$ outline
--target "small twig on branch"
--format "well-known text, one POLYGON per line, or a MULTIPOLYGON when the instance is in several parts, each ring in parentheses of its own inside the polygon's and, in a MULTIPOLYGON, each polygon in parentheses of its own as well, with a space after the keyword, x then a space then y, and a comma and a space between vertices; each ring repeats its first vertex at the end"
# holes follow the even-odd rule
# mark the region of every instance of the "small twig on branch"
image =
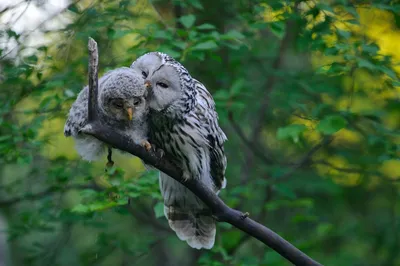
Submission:
POLYGON ((258 157, 264 161, 267 165, 269 164, 273 164, 274 160, 266 155, 265 152, 261 151, 259 147, 258 147, 251 141, 247 138, 241 128, 236 122, 234 119, 232 111, 228 113, 228 118, 233 128, 247 148, 252 152, 258 157))
MULTIPOLYGON (((254 221, 250 217, 243 218, 243 213, 229 207, 210 189, 204 184, 194 179, 185 180, 182 176, 182 171, 176 168, 176 166, 165 157, 161 158, 156 152, 148 151, 143 147, 134 143, 126 136, 117 133, 114 129, 95 120, 90 120, 90 123, 82 129, 82 132, 95 137, 101 141, 110 145, 115 148, 128 152, 142 159, 146 164, 150 164, 182 184, 189 189, 205 203, 209 207, 216 218, 220 222, 226 222, 236 227, 246 233, 259 240, 276 251, 295 265, 321 265, 296 248, 290 243, 268 228, 254 221)), ((89 80, 97 80, 97 70, 89 70, 89 80)), ((98 51, 90 51, 90 56, 96 56, 98 51)), ((97 89, 89 84, 89 91, 97 89)), ((97 101, 97 98, 93 97, 90 100, 97 101)), ((93 108, 88 111, 95 112, 93 108)), ((94 63, 90 67, 96 67, 94 63)), ((88 115, 93 118, 93 114, 88 115)), ((91 58, 88 62, 92 62, 91 58)), ((98 84, 96 82, 91 84, 98 84)))
POLYGON ((300 168, 308 164, 313 164, 312 157, 318 150, 332 142, 333 138, 334 137, 328 136, 324 137, 322 141, 309 150, 299 161, 293 164, 292 168, 290 168, 287 172, 280 176, 275 179, 277 180, 273 182, 275 183, 279 183, 286 180, 286 179, 292 175, 300 168))
POLYGON ((88 105, 88 122, 95 121, 97 117, 97 106, 98 84, 98 52, 97 43, 94 39, 90 38, 89 39, 88 45, 89 53, 89 88, 92 88, 89 90, 88 105))

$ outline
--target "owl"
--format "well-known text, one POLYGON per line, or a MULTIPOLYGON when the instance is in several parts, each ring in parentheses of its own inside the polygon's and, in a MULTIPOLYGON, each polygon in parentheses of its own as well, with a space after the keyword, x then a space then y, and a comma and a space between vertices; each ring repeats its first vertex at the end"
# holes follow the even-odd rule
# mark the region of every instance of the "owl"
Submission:
MULTIPOLYGON (((148 92, 144 85, 142 75, 138 75, 128 67, 122 67, 108 72, 99 79, 98 94, 98 119, 103 123, 113 128, 121 134, 128 136, 134 143, 142 145, 148 150, 152 147, 147 140, 148 128, 147 120, 148 110, 147 102, 145 98, 148 92)), ((76 148, 79 154, 84 160, 91 161, 99 160, 107 149, 106 144, 91 136, 80 133, 80 130, 87 124, 88 110, 88 102, 89 90, 87 85, 79 94, 76 100, 71 107, 64 129, 64 135, 68 137, 71 136, 75 139, 76 148)))
MULTIPOLYGON (((149 136, 151 143, 162 149, 165 155, 181 168, 185 179, 197 179, 218 194, 220 190, 226 186, 225 171, 227 162, 224 151, 223 143, 228 139, 218 124, 218 117, 213 98, 202 83, 193 78, 181 64, 166 54, 158 52, 150 52, 139 57, 131 66, 135 73, 141 74, 149 91, 146 99, 149 107, 149 136)), ((164 200, 164 213, 170 226, 181 240, 186 241, 190 247, 199 249, 203 248, 211 249, 215 243, 216 223, 209 208, 187 188, 164 173, 160 173, 159 179, 161 192, 164 200)))

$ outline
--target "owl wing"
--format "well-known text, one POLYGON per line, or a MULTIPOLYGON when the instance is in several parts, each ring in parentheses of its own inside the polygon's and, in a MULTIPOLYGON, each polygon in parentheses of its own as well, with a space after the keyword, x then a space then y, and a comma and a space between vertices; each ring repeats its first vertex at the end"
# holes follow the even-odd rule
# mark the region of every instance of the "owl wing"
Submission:
POLYGON ((80 129, 87 124, 88 100, 88 92, 89 94, 88 86, 85 86, 78 95, 78 96, 76 100, 71 107, 68 116, 66 123, 64 127, 64 135, 68 137, 71 136, 77 136, 80 129))
MULTIPOLYGON (((88 86, 85 86, 78 95, 76 100, 71 107, 68 116, 67 120, 64 127, 64 135, 67 137, 72 136, 75 141, 76 150, 84 160, 90 161, 94 161, 99 160, 104 153, 106 148, 106 145, 94 137, 82 134, 79 134, 79 130, 87 124, 88 110, 88 101, 89 91, 88 86)), ((101 92, 102 86, 106 80, 110 77, 111 72, 107 72, 106 74, 102 76, 99 80, 99 93, 101 92)))
POLYGON ((201 123, 204 127, 203 135, 206 138, 209 146, 210 160, 210 174, 218 191, 226 187, 225 171, 227 163, 226 157, 224 151, 223 143, 228 139, 218 124, 218 115, 216 111, 214 100, 203 84, 196 80, 195 81, 195 85, 197 93, 197 101, 198 103, 196 113, 201 123))

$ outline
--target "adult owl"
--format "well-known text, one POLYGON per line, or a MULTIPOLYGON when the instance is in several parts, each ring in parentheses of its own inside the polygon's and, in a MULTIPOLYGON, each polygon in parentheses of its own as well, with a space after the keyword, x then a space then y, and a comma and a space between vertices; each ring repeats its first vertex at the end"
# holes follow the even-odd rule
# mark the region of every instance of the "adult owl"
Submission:
MULTIPOLYGON (((160 52, 150 52, 138 58, 130 67, 137 73, 142 75, 149 90, 147 98, 149 109, 149 131, 150 141, 163 150, 168 157, 183 170, 184 178, 194 178, 200 180, 216 193, 226 186, 225 172, 226 166, 226 158, 224 152, 223 144, 227 139, 224 133, 218 124, 218 117, 213 98, 202 83, 191 77, 185 67, 168 55, 160 52)), ((213 247, 215 240, 216 224, 211 212, 202 201, 184 186, 162 172, 160 178, 160 187, 164 202, 164 213, 171 227, 180 239, 186 241, 191 247, 199 249, 204 248, 209 249, 213 247)))
MULTIPOLYGON (((134 143, 142 145, 149 149, 151 147, 147 139, 148 128, 147 121, 148 108, 145 98, 148 92, 144 85, 142 75, 138 75, 128 67, 122 67, 108 72, 99 79, 98 94, 98 119, 102 122, 112 127, 120 133, 128 136, 134 143)), ((91 136, 80 133, 80 130, 87 124, 88 110, 88 102, 89 90, 87 85, 81 91, 71 108, 64 128, 64 135, 68 137, 72 136, 75 141, 77 151, 84 160, 92 161, 99 160, 107 148, 106 144, 91 136)))

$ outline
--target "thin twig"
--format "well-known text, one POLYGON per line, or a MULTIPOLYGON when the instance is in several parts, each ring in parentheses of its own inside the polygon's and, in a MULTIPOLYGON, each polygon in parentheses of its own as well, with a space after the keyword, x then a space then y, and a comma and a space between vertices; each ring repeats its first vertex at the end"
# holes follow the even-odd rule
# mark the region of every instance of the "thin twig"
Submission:
POLYGON ((265 152, 261 151, 253 142, 248 139, 244 133, 241 128, 236 122, 231 111, 228 114, 228 118, 234 130, 245 145, 248 149, 261 159, 267 164, 271 164, 274 163, 274 160, 266 155, 265 156, 265 152))
POLYGON ((89 50, 89 87, 92 88, 89 92, 88 103, 88 122, 95 121, 97 117, 97 106, 98 84, 98 53, 97 42, 89 36, 88 48, 89 50))
MULTIPOLYGON (((256 222, 248 217, 244 217, 243 213, 229 207, 209 188, 204 183, 200 182, 196 179, 185 179, 182 175, 182 171, 166 158, 161 156, 154 151, 146 151, 145 148, 130 141, 128 137, 120 134, 107 125, 102 124, 96 120, 92 120, 89 124, 82 129, 82 132, 95 137, 101 141, 110 145, 115 148, 128 152, 140 158, 146 163, 155 167, 182 184, 190 190, 204 202, 209 207, 217 221, 222 222, 226 222, 236 227, 246 233, 259 240, 276 251, 295 265, 321 265, 296 248, 290 243, 268 228, 256 222)), ((90 79, 97 79, 97 70, 89 70, 90 79)), ((97 55, 96 51, 91 51, 90 56, 97 55)), ((94 90, 95 88, 89 84, 89 90, 94 90)), ((97 97, 92 97, 91 100, 97 101, 97 97)), ((95 63, 90 65, 95 68, 95 63)), ((93 118, 93 114, 88 115, 93 118)), ((93 112, 96 110, 90 109, 93 112)), ((89 61, 91 63, 92 57, 89 61)))
POLYGON ((291 176, 300 168, 308 164, 312 164, 313 163, 311 159, 314 154, 323 147, 327 145, 333 141, 333 137, 329 136, 325 137, 324 137, 322 141, 309 150, 298 162, 294 163, 292 167, 289 171, 282 175, 276 178, 277 180, 273 183, 276 183, 284 181, 291 176))
MULTIPOLYGON (((271 74, 270 77, 264 85, 265 89, 263 94, 261 97, 262 103, 256 116, 255 121, 252 127, 253 129, 249 137, 252 142, 252 146, 256 146, 261 145, 259 140, 265 120, 267 113, 267 111, 270 106, 270 99, 271 93, 275 87, 276 83, 278 79, 275 74, 271 74)), ((295 24, 294 20, 288 20, 285 27, 287 30, 285 35, 281 41, 279 47, 279 51, 272 64, 273 71, 277 71, 280 69, 283 62, 284 56, 290 44, 292 37, 295 24)), ((241 171, 241 183, 244 185, 249 178, 250 170, 254 168, 254 156, 253 152, 247 152, 245 157, 247 158, 246 163, 246 169, 243 171, 241 171)))

